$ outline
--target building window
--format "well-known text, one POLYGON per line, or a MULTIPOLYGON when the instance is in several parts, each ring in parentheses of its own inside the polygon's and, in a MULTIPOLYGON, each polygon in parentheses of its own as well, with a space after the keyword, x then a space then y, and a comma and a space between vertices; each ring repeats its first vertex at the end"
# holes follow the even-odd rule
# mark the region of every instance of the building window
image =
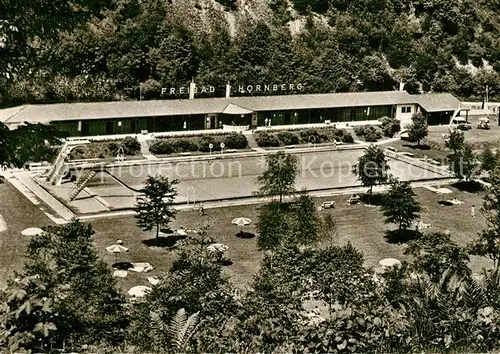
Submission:
POLYGON ((411 113, 411 108, 413 107, 409 106, 403 106, 405 107, 401 107, 401 113, 411 113))

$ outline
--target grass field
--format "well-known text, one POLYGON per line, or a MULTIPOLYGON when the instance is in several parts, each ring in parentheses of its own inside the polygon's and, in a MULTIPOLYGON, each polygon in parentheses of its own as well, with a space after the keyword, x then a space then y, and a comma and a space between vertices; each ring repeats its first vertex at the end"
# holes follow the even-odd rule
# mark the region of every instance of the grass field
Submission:
MULTIPOLYGON (((335 200, 337 205, 335 209, 323 211, 319 214, 332 213, 336 219, 338 235, 334 242, 341 245, 350 242, 364 253, 367 266, 377 267, 380 259, 391 257, 403 260, 407 257, 403 255, 406 245, 391 243, 385 236, 387 231, 395 227, 385 224, 379 208, 363 205, 347 205, 348 196, 327 197, 314 200, 318 205, 327 200, 335 200)), ((257 248, 255 239, 242 239, 235 237, 240 228, 230 223, 233 218, 241 216, 248 217, 255 221, 258 216, 258 206, 251 205, 225 208, 206 209, 207 216, 202 216, 196 211, 184 211, 179 213, 173 227, 195 228, 204 223, 211 223, 209 233, 216 241, 230 246, 227 255, 234 263, 225 269, 238 287, 245 288, 250 283, 259 266, 262 254, 257 248)), ((169 269, 176 251, 146 246, 141 242, 153 236, 153 232, 145 233, 135 228, 135 220, 131 217, 115 219, 103 219, 92 222, 96 233, 96 246, 102 256, 110 264, 114 262, 114 256, 105 253, 104 248, 114 243, 118 237, 123 240, 125 246, 130 248, 130 252, 122 256, 122 261, 148 261, 156 268, 151 273, 143 274, 129 273, 129 277, 118 280, 124 289, 137 285, 147 285, 147 276, 158 274, 169 269)), ((477 210, 481 204, 482 194, 469 194, 448 186, 454 194, 442 196, 423 188, 416 189, 418 197, 424 207, 422 221, 432 225, 428 231, 439 231, 450 230, 453 240, 462 245, 467 244, 481 230, 486 226, 484 218, 479 214, 474 220, 470 215, 470 206, 475 203, 477 210), (438 201, 455 197, 466 203, 456 206, 439 206, 438 201)), ((471 260, 473 269, 476 273, 482 266, 489 266, 487 261, 475 257, 471 260)), ((254 221, 245 231, 256 232, 254 221)))
POLYGON ((0 213, 5 221, 7 230, 0 232, 0 250, 1 254, 0 258, 1 262, 0 271, 0 289, 4 287, 8 278, 12 275, 15 269, 20 269, 24 262, 23 255, 30 238, 21 235, 21 231, 27 228, 34 227, 41 227, 55 224, 42 212, 19 192, 9 183, 0 184, 0 213))
MULTIPOLYGON (((418 158, 422 158, 426 157, 445 163, 445 159, 448 154, 450 154, 450 151, 446 149, 442 134, 449 134, 448 126, 430 126, 428 130, 428 137, 421 142, 422 148, 418 148, 416 144, 401 140, 394 142, 388 143, 387 146, 391 146, 395 148, 399 151, 405 151, 413 153, 418 158)), ((471 144, 474 150, 482 150, 487 147, 493 148, 497 146, 500 140, 500 127, 495 120, 490 121, 491 130, 485 130, 477 129, 477 118, 470 118, 469 120, 472 125, 472 129, 464 132, 465 141, 471 144)))
MULTIPOLYGON (((224 208, 206 209, 207 215, 202 217, 197 211, 181 211, 171 228, 196 228, 205 223, 212 224, 208 232, 216 241, 229 245, 228 256, 234 263, 225 268, 237 286, 244 288, 250 283, 259 266, 262 255, 256 245, 256 239, 242 239, 235 237, 240 228, 230 223, 233 218, 243 216, 251 218, 254 222, 244 229, 249 232, 255 232, 255 221, 258 216, 258 205, 250 205, 224 208)), ((348 196, 336 196, 314 200, 318 205, 324 200, 335 200, 338 206, 334 209, 322 211, 321 214, 332 213, 336 219, 338 234, 334 242, 341 245, 350 242, 364 253, 367 265, 377 267, 379 259, 393 257, 403 260, 405 245, 392 243, 385 237, 387 231, 395 226, 385 225, 379 208, 360 204, 350 206, 346 203, 348 196)), ((118 284, 124 291, 134 285, 148 285, 147 277, 158 274, 168 270, 175 256, 175 251, 164 248, 148 247, 142 241, 153 238, 155 232, 144 232, 135 227, 135 218, 129 216, 117 218, 101 219, 92 222, 95 231, 94 244, 100 256, 110 265, 115 262, 115 256, 107 253, 104 248, 113 244, 120 238, 131 251, 121 255, 118 260, 134 262, 150 262, 155 269, 149 273, 129 273, 128 278, 118 279, 118 284)), ((470 216, 470 206, 475 203, 477 210, 481 204, 482 193, 471 194, 448 187, 453 190, 453 194, 441 196, 422 188, 415 189, 424 209, 421 220, 432 225, 429 231, 450 230, 453 239, 463 246, 485 227, 485 221, 478 211, 478 217, 474 219, 470 216), (454 197, 465 202, 461 205, 448 207, 439 205, 438 201, 454 197)), ((23 197, 10 184, 5 184, 0 187, 0 212, 6 221, 8 230, 0 233, 3 266, 0 270, 0 286, 4 286, 8 276, 21 267, 23 262, 22 258, 28 239, 19 233, 26 227, 41 227, 52 223, 36 207, 23 197)), ((475 272, 488 264, 484 259, 474 258, 471 263, 475 272)))

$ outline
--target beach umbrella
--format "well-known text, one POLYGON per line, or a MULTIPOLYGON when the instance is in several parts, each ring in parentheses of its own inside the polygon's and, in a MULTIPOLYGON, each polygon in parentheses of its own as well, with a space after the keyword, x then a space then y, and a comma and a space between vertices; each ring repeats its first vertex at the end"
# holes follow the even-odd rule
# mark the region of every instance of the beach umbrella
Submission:
POLYGON ((128 293, 130 296, 139 297, 143 297, 149 293, 151 290, 152 292, 152 288, 147 286, 135 286, 130 289, 129 289, 128 293))
POLYGON ((251 223, 252 221, 251 219, 243 217, 239 217, 232 220, 232 223, 241 227, 245 226, 251 223))
POLYGON ((114 253, 115 255, 115 263, 117 262, 117 258, 119 253, 123 253, 128 252, 128 248, 118 244, 113 245, 105 248, 110 253, 114 253))
POLYGON ((439 188, 435 191, 439 194, 449 194, 453 193, 450 189, 446 188, 439 188))
POLYGON ((38 228, 27 228, 21 232, 22 235, 27 236, 35 236, 40 234, 44 231, 42 229, 38 228))

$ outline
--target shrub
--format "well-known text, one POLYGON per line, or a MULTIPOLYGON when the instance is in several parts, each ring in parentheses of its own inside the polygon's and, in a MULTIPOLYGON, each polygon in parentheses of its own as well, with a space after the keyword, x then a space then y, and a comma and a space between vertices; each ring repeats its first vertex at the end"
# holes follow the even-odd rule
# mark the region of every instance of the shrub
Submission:
POLYGON ((364 137, 366 142, 375 142, 382 138, 382 133, 378 130, 372 126, 367 126, 364 131, 365 135, 364 137))
POLYGON ((248 147, 248 142, 246 138, 243 134, 234 132, 230 134, 226 136, 225 136, 223 141, 226 148, 233 149, 244 149, 248 147))
POLYGON ((256 141, 259 146, 264 147, 276 147, 280 145, 277 137, 266 132, 263 132, 258 135, 258 137, 256 141))
POLYGON ((220 141, 216 140, 213 136, 202 136, 199 141, 198 143, 198 147, 199 151, 205 152, 209 152, 210 150, 209 144, 213 144, 213 146, 212 151, 216 151, 220 150, 220 141))
POLYGON ((341 141, 344 143, 354 143, 354 139, 352 135, 352 134, 347 131, 343 130, 342 133, 341 141))
POLYGON ((177 139, 173 142, 175 147, 178 152, 193 152, 198 150, 198 144, 194 141, 192 139, 186 138, 180 138, 182 139, 177 139))
POLYGON ((299 144, 299 139, 297 135, 291 132, 285 131, 283 132, 279 132, 278 135, 278 139, 285 145, 292 145, 299 144))
POLYGON ((364 126, 358 126, 354 127, 354 131, 357 136, 361 137, 365 135, 366 133, 366 126, 362 125, 364 126))
POLYGON ((399 120, 398 120, 394 118, 384 117, 380 119, 381 123, 381 128, 384 136, 389 137, 393 137, 394 135, 395 134, 399 132, 401 128, 399 120))
POLYGON ((175 152, 176 150, 174 145, 172 142, 165 140, 160 140, 155 142, 151 145, 149 149, 152 154, 170 154, 175 152))
POLYGON ((141 150, 141 145, 137 139, 136 137, 126 137, 123 141, 122 145, 124 149, 125 154, 129 155, 133 155, 141 150))

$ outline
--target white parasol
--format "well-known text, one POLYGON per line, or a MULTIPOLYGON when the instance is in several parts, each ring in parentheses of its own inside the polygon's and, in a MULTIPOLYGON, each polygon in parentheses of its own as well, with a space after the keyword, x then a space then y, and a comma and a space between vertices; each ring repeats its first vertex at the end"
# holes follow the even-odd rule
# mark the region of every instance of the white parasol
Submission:
POLYGON ((27 228, 21 232, 22 235, 27 236, 35 236, 40 234, 44 231, 42 229, 38 228, 27 228))
POLYGON ((241 227, 245 226, 251 223, 252 221, 251 219, 243 217, 239 217, 232 220, 232 223, 241 227))
POLYGON ((115 262, 117 262, 117 258, 119 253, 123 253, 128 252, 129 249, 119 244, 117 244, 107 247, 106 248, 107 252, 116 254, 115 255, 115 262))

